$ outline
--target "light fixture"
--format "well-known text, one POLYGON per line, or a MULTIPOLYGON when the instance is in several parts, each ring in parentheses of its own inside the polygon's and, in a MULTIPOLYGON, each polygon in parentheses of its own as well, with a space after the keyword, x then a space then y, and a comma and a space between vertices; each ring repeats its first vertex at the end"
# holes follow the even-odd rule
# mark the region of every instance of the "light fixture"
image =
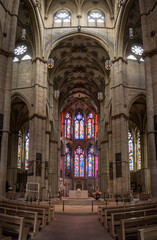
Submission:
POLYGON ((26 39, 26 29, 23 29, 22 32, 21 39, 24 40, 26 39))
POLYGON ((132 39, 134 38, 134 32, 132 27, 130 27, 129 30, 129 38, 132 39))
POLYGON ((107 70, 111 70, 112 66, 112 61, 109 59, 105 61, 105 69, 107 70))
POLYGON ((98 100, 102 101, 103 99, 103 93, 102 92, 98 92, 98 100))
POLYGON ((48 68, 53 68, 54 66, 54 62, 53 58, 48 58, 47 65, 48 68))
POLYGON ((40 1, 38 0, 34 0, 34 3, 35 7, 40 7, 40 1))
POLYGON ((58 100, 60 95, 60 91, 59 90, 55 90, 54 93, 54 97, 57 101, 58 100))
POLYGON ((126 2, 128 0, 119 0, 119 7, 123 6, 126 2))

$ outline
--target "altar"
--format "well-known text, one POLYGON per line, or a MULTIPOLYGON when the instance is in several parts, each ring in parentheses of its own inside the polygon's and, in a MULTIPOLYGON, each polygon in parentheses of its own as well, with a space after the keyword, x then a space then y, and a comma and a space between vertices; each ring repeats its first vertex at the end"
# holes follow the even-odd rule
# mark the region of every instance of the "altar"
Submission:
POLYGON ((82 199, 87 198, 88 198, 88 190, 84 190, 79 189, 75 190, 69 190, 69 198, 81 199, 84 198, 82 199))

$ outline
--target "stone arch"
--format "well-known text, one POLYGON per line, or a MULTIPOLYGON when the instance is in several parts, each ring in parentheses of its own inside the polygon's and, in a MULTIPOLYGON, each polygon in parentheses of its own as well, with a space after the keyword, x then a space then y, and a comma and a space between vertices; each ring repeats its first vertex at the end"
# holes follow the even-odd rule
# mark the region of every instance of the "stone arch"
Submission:
POLYGON ((10 123, 10 131, 8 149, 8 172, 7 176, 8 175, 7 179, 10 186, 12 187, 13 191, 19 191, 23 192, 25 188, 27 179, 27 173, 25 163, 25 156, 26 158, 25 152, 26 148, 25 141, 26 136, 29 130, 29 105, 24 96, 20 95, 22 94, 15 93, 12 97, 11 106, 10 123), (20 159, 20 167, 19 169, 17 164, 18 160, 18 150, 19 130, 21 133, 21 141, 20 145, 21 150, 20 159), (23 152, 25 154, 22 154, 22 150, 23 152))
POLYGON ((77 36, 77 35, 91 38, 91 39, 95 40, 108 52, 111 59, 113 58, 113 53, 114 55, 113 48, 113 44, 111 42, 110 43, 106 37, 100 34, 99 35, 93 32, 89 31, 85 30, 87 31, 82 30, 81 32, 76 31, 72 31, 70 30, 58 35, 57 37, 55 36, 50 39, 46 44, 45 51, 45 58, 47 59, 51 52, 58 44, 67 39, 71 37, 77 36))
POLYGON ((133 169, 131 169, 130 173, 131 189, 138 194, 139 194, 139 189, 144 192, 149 190, 148 184, 149 184, 148 178, 149 174, 148 168, 147 149, 147 125, 146 102, 146 98, 144 94, 138 94, 130 101, 129 106, 129 118, 128 131, 129 129, 131 135, 129 138, 130 140, 132 136, 132 138, 133 144, 132 142, 133 150, 132 157, 131 159, 129 154, 129 159, 134 161, 133 162, 133 169))

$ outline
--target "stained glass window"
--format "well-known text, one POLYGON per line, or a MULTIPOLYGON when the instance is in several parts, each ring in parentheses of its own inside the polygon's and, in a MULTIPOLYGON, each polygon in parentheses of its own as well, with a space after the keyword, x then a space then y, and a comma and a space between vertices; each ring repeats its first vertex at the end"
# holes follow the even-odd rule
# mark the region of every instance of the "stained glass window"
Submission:
POLYGON ((75 133, 74 135, 75 139, 84 139, 84 118, 83 116, 79 111, 75 117, 74 123, 75 129, 75 133))
POLYGON ((94 114, 90 113, 87 118, 87 139, 94 138, 94 120, 93 115, 94 114))
POLYGON ((93 10, 89 12, 88 15, 88 22, 91 23, 97 23, 95 24, 100 23, 104 23, 104 14, 99 10, 93 10))
POLYGON ((22 146, 22 138, 21 133, 19 130, 18 137, 18 155, 17 164, 17 168, 21 168, 21 156, 22 150, 21 152, 22 146))
POLYGON ((27 50, 27 46, 25 45, 20 45, 18 46, 14 49, 15 56, 16 55, 20 55, 24 54, 27 50))
POLYGON ((26 143, 25 148, 25 169, 28 170, 28 166, 29 156, 29 132, 28 132, 25 139, 26 142, 25 145, 26 143))
POLYGON ((92 145, 89 150, 88 152, 87 159, 87 165, 88 173, 88 177, 94 177, 94 146, 92 145))
POLYGON ((66 114, 65 123, 65 137, 70 139, 71 137, 71 117, 69 113, 66 114))
POLYGON ((74 176, 77 177, 84 177, 84 152, 81 146, 78 146, 75 152, 74 167, 74 176))
POLYGON ((134 170, 134 161, 133 146, 133 139, 132 135, 130 131, 128 131, 128 137, 129 151, 129 165, 130 171, 134 170))
POLYGON ((138 129, 137 134, 137 169, 141 169, 141 149, 140 136, 140 132, 138 129))
POLYGON ((66 143, 65 148, 65 176, 70 176, 71 174, 71 152, 68 146, 67 145, 66 143))
POLYGON ((71 15, 69 11, 65 10, 60 10, 55 14, 54 18, 54 22, 59 23, 64 23, 62 22, 66 23, 70 23, 71 17, 71 15))

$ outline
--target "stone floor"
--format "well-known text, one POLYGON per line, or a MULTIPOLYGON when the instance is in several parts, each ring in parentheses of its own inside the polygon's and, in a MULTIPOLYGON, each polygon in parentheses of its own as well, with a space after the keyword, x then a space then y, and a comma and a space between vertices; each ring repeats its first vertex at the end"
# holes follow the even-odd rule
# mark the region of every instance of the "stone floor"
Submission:
POLYGON ((56 220, 52 222, 35 237, 34 240, 112 240, 112 239, 101 224, 99 223, 97 215, 85 216, 68 215, 64 214, 66 215, 56 215, 56 220))

